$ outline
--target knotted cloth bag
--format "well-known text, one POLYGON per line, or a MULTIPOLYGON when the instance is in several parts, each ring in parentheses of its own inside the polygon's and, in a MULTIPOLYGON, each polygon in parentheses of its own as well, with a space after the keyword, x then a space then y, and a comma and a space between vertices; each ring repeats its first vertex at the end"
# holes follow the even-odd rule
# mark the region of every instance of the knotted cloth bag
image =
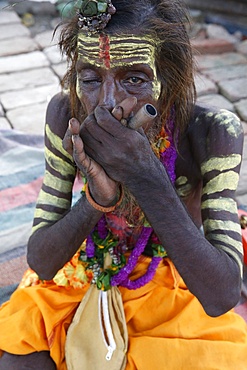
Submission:
POLYGON ((126 365, 126 355, 128 343, 128 336, 121 294, 117 287, 112 287, 107 291, 98 290, 95 284, 92 284, 80 304, 76 312, 72 322, 68 329, 65 347, 65 357, 68 370, 124 370, 126 365))

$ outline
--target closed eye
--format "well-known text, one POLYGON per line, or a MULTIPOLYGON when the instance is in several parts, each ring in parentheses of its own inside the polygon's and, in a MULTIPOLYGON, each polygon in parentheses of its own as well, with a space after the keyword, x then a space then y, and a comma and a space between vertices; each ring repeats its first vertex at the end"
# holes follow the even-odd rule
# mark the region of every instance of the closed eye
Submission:
POLYGON ((88 84, 100 83, 102 81, 98 78, 91 78, 89 79, 79 79, 79 81, 83 84, 87 85, 88 84))

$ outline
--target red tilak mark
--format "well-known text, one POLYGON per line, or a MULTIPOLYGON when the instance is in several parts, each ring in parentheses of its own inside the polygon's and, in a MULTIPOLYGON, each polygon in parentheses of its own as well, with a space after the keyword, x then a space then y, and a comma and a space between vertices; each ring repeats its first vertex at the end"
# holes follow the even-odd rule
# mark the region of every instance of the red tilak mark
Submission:
POLYGON ((107 69, 110 68, 110 41, 108 36, 106 35, 100 35, 99 38, 99 58, 103 60, 104 65, 107 69))

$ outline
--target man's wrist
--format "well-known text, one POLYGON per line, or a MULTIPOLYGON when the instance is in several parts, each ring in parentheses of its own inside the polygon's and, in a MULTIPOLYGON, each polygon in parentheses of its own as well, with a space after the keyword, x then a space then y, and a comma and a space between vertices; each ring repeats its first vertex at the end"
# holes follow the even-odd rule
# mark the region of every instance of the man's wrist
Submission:
POLYGON ((97 210, 102 212, 105 213, 111 212, 115 210, 120 204, 122 202, 123 196, 123 189, 121 183, 120 186, 120 190, 119 199, 114 205, 106 206, 108 207, 99 204, 95 201, 91 195, 88 184, 87 182, 85 190, 86 198, 90 205, 97 210))

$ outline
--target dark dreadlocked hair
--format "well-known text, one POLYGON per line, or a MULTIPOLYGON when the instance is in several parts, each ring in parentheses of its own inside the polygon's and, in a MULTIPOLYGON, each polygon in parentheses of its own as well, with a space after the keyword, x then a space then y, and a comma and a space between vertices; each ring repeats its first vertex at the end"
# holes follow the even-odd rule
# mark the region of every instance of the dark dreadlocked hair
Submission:
MULTIPOLYGON (((117 10, 103 31, 109 35, 118 34, 128 34, 135 33, 138 29, 138 35, 147 35, 154 40, 158 40, 155 55, 156 65, 158 77, 161 82, 162 88, 161 94, 159 100, 159 106, 163 123, 169 116, 172 107, 175 107, 176 117, 176 127, 180 133, 185 129, 189 119, 195 98, 195 90, 193 74, 193 61, 192 52, 186 26, 189 25, 189 19, 186 8, 181 0, 113 0, 113 4, 117 10)), ((61 32, 59 45, 62 53, 66 55, 69 63, 69 68, 62 82, 62 86, 69 88, 70 94, 71 111, 74 116, 78 118, 82 115, 82 108, 76 94, 76 64, 78 56, 77 49, 77 39, 78 33, 82 31, 78 26, 78 16, 75 16, 65 24, 61 32)))

